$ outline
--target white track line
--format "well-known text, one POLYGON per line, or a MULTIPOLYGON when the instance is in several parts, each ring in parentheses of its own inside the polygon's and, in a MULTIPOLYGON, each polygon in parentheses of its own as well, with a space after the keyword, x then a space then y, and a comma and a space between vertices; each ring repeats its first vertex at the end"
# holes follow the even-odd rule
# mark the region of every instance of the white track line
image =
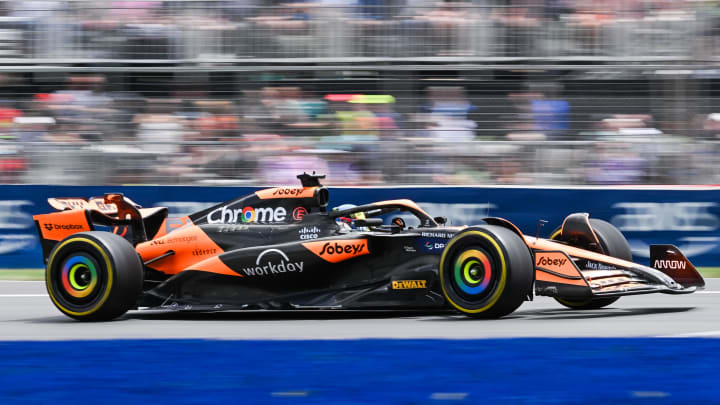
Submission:
POLYGON ((715 330, 713 331, 707 331, 697 332, 685 333, 666 335, 658 336, 661 337, 720 337, 720 330, 715 330))

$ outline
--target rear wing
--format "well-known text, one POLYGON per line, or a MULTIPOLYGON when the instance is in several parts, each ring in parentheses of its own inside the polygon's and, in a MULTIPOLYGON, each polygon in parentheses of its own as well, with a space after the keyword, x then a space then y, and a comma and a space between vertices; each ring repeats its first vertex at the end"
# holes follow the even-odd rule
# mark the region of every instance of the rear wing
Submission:
POLYGON ((103 197, 92 197, 89 199, 78 197, 58 197, 48 198, 47 200, 50 206, 59 211, 82 209, 95 210, 103 213, 107 215, 116 215, 118 211, 116 204, 107 199, 108 196, 118 195, 122 197, 123 203, 133 206, 139 209, 143 207, 119 193, 115 193, 113 194, 107 194, 103 197))
POLYGON ((58 242, 75 233, 95 230, 96 225, 112 227, 112 232, 124 237, 134 245, 157 236, 165 231, 165 225, 168 209, 163 207, 144 209, 122 194, 118 193, 110 193, 101 198, 95 197, 88 199, 73 197, 48 198, 48 202, 57 212, 33 216, 41 241, 44 258, 47 258, 51 250, 58 242))

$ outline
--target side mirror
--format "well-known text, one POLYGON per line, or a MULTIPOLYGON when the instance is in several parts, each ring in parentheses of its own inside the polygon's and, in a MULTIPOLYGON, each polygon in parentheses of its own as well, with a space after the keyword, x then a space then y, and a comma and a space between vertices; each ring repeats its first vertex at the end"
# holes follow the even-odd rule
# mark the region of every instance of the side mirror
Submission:
POLYGON ((370 227, 379 226, 383 225, 383 220, 380 218, 368 218, 364 219, 356 219, 354 222, 355 226, 360 227, 370 227))
POLYGON ((439 216, 434 218, 433 218, 435 222, 439 224, 440 225, 444 225, 447 223, 447 219, 448 218, 439 216))

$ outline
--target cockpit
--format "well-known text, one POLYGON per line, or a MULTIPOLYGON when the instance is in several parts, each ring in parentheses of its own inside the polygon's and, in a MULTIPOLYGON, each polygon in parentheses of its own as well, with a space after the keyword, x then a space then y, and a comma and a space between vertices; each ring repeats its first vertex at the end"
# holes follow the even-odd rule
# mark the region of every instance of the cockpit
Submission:
POLYGON ((338 206, 327 214, 334 218, 340 227, 347 231, 369 231, 367 230, 394 233, 409 229, 438 226, 439 222, 444 223, 444 218, 432 218, 415 203, 409 200, 392 200, 357 206, 347 204, 338 206))

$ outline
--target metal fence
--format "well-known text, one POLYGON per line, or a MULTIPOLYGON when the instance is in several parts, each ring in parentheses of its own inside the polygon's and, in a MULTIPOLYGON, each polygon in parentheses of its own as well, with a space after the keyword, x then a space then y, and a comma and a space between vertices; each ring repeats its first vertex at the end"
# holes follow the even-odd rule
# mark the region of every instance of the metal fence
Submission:
POLYGON ((662 60, 714 60, 718 55, 719 16, 715 2, 679 1, 610 2, 562 1, 447 1, 436 3, 426 1, 360 0, 353 2, 290 2, 182 1, 157 2, 129 1, 8 1, 4 16, 0 17, 0 58, 10 62, 33 63, 79 63, 132 61, 136 63, 181 62, 219 63, 303 59, 307 62, 334 60, 429 60, 488 61, 521 59, 662 60))

